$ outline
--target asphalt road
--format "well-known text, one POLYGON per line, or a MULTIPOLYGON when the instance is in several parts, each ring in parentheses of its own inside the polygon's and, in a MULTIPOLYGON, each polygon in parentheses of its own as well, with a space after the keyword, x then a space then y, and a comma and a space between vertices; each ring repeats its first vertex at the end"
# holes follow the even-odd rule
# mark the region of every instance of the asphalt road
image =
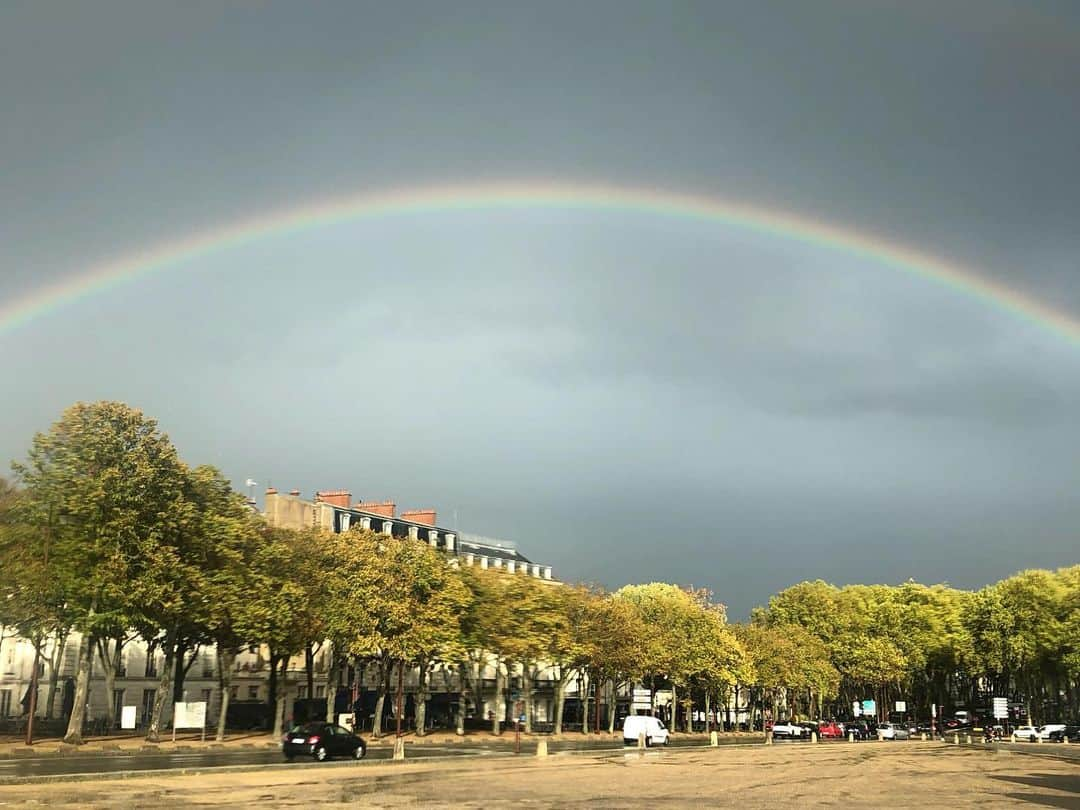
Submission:
MULTIPOLYGON (((295 763, 286 763, 280 751, 275 748, 255 751, 183 751, 168 753, 97 754, 51 755, 0 760, 0 784, 53 777, 76 776, 89 776, 151 771, 186 770, 206 770, 231 767, 255 768, 268 766, 303 767, 307 760, 298 759, 295 763)), ((437 757, 467 757, 512 756, 515 749, 511 738, 497 743, 470 743, 407 745, 406 756, 409 760, 437 757)), ((553 754, 561 752, 617 750, 623 748, 621 741, 564 740, 549 742, 549 752, 553 754)), ((365 761, 386 760, 392 758, 392 746, 369 747, 365 761)), ((679 740, 672 743, 673 748, 703 747, 699 740, 679 740)), ((522 756, 531 756, 535 750, 535 741, 529 740, 522 743, 522 756)), ((743 739, 730 741, 722 744, 761 744, 743 739)), ((359 764, 346 759, 334 761, 355 765, 359 764)))

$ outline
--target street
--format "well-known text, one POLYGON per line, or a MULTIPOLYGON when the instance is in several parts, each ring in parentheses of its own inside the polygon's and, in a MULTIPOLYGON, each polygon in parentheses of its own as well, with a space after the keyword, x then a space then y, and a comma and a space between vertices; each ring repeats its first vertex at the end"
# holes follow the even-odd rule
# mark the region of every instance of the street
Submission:
POLYGON ((967 746, 915 742, 910 744, 765 745, 634 750, 603 750, 545 758, 498 756, 436 760, 429 758, 396 763, 380 761, 334 765, 307 763, 243 771, 219 770, 196 774, 149 774, 139 779, 104 779, 74 783, 28 783, 0 786, 0 805, 117 808, 157 806, 246 807, 257 805, 280 807, 390 807, 413 806, 449 808, 732 806, 745 810, 781 805, 864 807, 882 807, 883 798, 898 806, 1018 806, 1080 808, 1080 771, 1075 762, 967 746))

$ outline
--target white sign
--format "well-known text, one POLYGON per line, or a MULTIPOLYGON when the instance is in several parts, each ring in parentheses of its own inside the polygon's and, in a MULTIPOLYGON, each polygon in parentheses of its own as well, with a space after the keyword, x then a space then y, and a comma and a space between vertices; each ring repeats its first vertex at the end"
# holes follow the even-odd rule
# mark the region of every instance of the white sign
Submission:
POLYGON ((899 713, 906 713, 906 701, 895 701, 895 711, 899 713))
POLYGON ((671 690, 658 690, 655 696, 656 704, 659 706, 667 706, 672 702, 673 696, 671 690))
POLYGON ((123 706, 121 713, 121 728, 127 730, 132 730, 136 728, 137 718, 137 706, 123 706))
POLYGON ((1008 702, 1007 698, 1001 698, 995 697, 993 700, 993 714, 995 719, 1008 719, 1008 702))
POLYGON ((201 702, 174 703, 174 728, 184 728, 188 729, 205 727, 206 717, 206 702, 201 702))
POLYGON ((354 728, 354 713, 342 713, 337 715, 337 724, 345 728, 351 732, 354 728))
POLYGON ((853 701, 852 708, 853 716, 857 717, 861 716, 861 703, 858 701, 853 701))

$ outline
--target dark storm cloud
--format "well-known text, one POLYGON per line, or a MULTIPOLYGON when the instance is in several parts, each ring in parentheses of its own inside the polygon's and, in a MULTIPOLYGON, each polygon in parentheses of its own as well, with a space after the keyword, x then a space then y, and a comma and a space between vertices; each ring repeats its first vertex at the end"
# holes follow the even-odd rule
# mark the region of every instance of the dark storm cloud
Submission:
MULTIPOLYGON (((873 262, 733 229, 626 214, 537 212, 416 217, 270 240, 123 288, 34 323, 0 342, 17 393, 6 398, 0 455, 21 456, 33 432, 74 399, 122 397, 161 417, 188 457, 218 463, 232 476, 305 488, 336 486, 458 510, 464 528, 510 537, 565 576, 618 583, 655 577, 710 586, 739 614, 794 579, 946 579, 971 586, 1024 566, 1075 563, 1075 411, 1080 392, 1076 347, 977 299, 873 262)), ((99 259, 327 195, 396 186, 513 177, 596 180, 717 194, 865 230, 968 265, 1074 317, 1080 316, 1079 8, 1074 2, 755 2, 741 3, 357 3, 9 4, 0 33, 0 175, 0 295, 14 296, 99 259)))

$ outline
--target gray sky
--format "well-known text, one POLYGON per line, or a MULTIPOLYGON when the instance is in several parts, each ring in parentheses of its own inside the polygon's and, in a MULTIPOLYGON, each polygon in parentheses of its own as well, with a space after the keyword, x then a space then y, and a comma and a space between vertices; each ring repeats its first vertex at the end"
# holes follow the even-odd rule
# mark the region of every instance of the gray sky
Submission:
MULTIPOLYGON (((442 522, 509 539, 564 578, 617 585, 655 579, 710 587, 738 619, 778 589, 805 578, 882 583, 913 578, 975 587, 1026 567, 1077 563, 1080 347, 975 299, 864 259, 726 227, 628 212, 537 209, 443 213, 347 223, 263 239, 88 298, 0 337, 5 373, 0 458, 22 458, 33 435, 76 399, 121 398, 157 417, 190 463, 217 463, 233 480, 303 489, 349 487, 356 496, 438 508, 442 522)), ((862 230, 961 264, 1080 319, 1080 6, 1074 2, 938 2, 468 3, 7 3, 0 27, 0 299, 15 298, 97 263, 176 238, 339 194, 491 180, 612 183, 731 198, 862 230)))

